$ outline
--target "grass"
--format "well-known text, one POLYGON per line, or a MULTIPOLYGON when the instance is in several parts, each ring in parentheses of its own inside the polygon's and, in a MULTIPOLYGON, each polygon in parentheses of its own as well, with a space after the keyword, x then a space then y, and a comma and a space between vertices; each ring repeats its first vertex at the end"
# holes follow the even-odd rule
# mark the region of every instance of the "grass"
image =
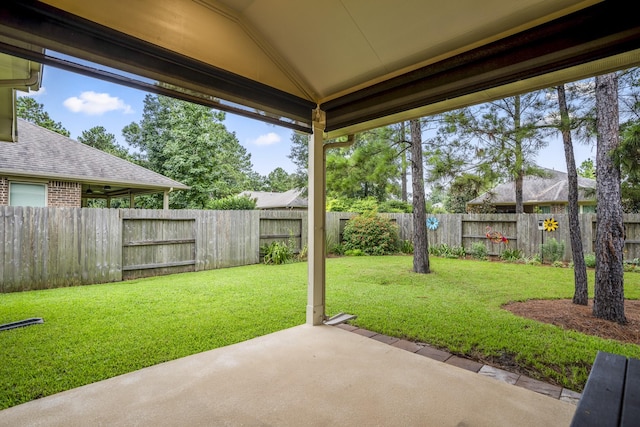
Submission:
MULTIPOLYGON (((144 279, 118 283, 0 295, 0 324, 32 317, 43 317, 46 323, 0 333, 0 408, 5 408, 34 399, 173 359, 241 341, 305 323, 307 263, 273 266, 258 265, 144 279)), ((348 257, 327 260, 327 311, 330 315, 341 311, 357 314, 356 325, 385 334, 430 343, 458 354, 489 359, 515 359, 520 367, 535 378, 550 379, 568 388, 581 391, 596 353, 602 350, 640 358, 640 346, 605 340, 518 317, 500 308, 504 303, 535 298, 571 298, 573 288, 573 272, 567 269, 500 263, 432 258, 432 275, 418 275, 411 272, 412 260, 410 256, 348 257)), ((625 295, 636 300, 640 295, 640 274, 628 273, 625 277, 625 295)), ((593 276, 591 271, 590 282, 592 294, 593 276)))

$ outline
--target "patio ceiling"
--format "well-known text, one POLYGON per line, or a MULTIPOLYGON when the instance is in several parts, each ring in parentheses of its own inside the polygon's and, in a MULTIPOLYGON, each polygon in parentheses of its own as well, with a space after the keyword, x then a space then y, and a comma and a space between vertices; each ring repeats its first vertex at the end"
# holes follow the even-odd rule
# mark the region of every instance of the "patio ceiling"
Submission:
POLYGON ((461 0, 454 2, 427 0, 325 0, 321 2, 302 0, 166 0, 117 0, 82 2, 71 0, 5 1, 0 8, 0 52, 89 73, 93 72, 22 47, 26 43, 173 85, 156 87, 157 91, 245 114, 301 130, 311 132, 312 109, 318 106, 326 113, 326 136, 333 137, 494 99, 633 66, 640 64, 640 23, 620 1, 536 0, 461 0), (189 91, 175 92, 174 85, 189 91))

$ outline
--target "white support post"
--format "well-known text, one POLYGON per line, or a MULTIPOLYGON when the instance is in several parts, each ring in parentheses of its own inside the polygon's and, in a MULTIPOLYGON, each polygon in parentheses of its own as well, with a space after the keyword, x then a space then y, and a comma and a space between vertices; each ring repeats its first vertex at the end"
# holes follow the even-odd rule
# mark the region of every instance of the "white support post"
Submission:
POLYGON ((308 300, 306 316, 306 323, 312 325, 322 325, 325 319, 325 216, 325 172, 324 141, 323 134, 325 127, 325 113, 318 109, 314 111, 313 132, 309 139, 308 178, 308 198, 309 202, 308 211, 308 300))
POLYGON ((168 210, 169 208, 169 191, 165 190, 164 192, 163 201, 163 208, 164 210, 168 210))

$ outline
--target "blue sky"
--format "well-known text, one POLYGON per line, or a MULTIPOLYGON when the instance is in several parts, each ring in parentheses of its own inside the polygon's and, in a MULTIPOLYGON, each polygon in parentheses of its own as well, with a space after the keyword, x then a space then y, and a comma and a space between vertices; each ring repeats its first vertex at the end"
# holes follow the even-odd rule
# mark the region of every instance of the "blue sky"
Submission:
MULTIPOLYGON (((96 126, 104 126, 109 133, 114 134, 121 145, 126 145, 121 132, 124 127, 132 122, 139 122, 142 116, 144 99, 146 92, 69 72, 57 68, 45 66, 41 90, 30 95, 42 104, 53 120, 59 122, 70 131, 72 138, 76 139, 84 131, 96 126)), ((266 175, 277 167, 281 167, 289 173, 295 172, 295 166, 287 157, 290 152, 290 141, 292 130, 228 113, 224 123, 228 130, 235 133, 239 141, 251 155, 254 170, 262 175, 266 175)), ((541 150, 537 158, 537 163, 541 166, 562 171, 566 171, 562 142, 560 138, 553 138, 545 149, 541 150)), ((577 165, 588 158, 595 159, 595 148, 576 144, 574 148, 577 165)))
MULTIPOLYGON (((121 132, 124 127, 132 122, 140 122, 143 111, 143 102, 146 92, 69 72, 54 67, 44 66, 41 90, 31 94, 44 108, 54 121, 62 123, 63 127, 70 131, 72 139, 76 139, 85 131, 97 126, 102 126, 110 133, 114 134, 121 145, 127 146, 121 132)), ((290 173, 295 171, 295 165, 289 160, 291 131, 285 128, 227 113, 224 123, 228 130, 235 133, 239 141, 251 155, 254 170, 262 175, 266 175, 279 166, 290 173)))

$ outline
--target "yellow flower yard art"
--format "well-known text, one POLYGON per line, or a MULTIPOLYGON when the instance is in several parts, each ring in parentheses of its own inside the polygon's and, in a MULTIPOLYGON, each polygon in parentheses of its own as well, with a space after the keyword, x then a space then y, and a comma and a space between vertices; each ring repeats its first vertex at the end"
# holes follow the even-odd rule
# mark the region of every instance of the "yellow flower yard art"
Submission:
POLYGON ((558 221, 553 218, 548 218, 544 220, 543 227, 544 231, 551 232, 556 231, 558 227, 559 226, 558 221))

